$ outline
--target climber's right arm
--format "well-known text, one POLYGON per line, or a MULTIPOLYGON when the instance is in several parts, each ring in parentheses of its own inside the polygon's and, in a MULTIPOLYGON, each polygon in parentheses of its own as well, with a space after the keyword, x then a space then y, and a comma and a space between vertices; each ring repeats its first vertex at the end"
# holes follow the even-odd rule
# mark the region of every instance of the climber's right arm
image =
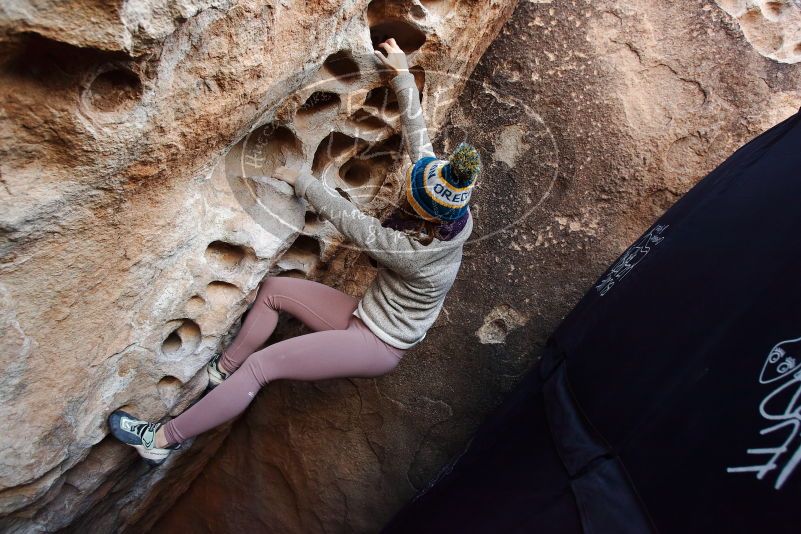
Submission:
POLYGON ((400 118, 408 152, 413 164, 424 156, 436 157, 427 130, 419 96, 419 92, 413 74, 408 71, 403 71, 390 80, 390 85, 396 93, 401 114, 400 118))

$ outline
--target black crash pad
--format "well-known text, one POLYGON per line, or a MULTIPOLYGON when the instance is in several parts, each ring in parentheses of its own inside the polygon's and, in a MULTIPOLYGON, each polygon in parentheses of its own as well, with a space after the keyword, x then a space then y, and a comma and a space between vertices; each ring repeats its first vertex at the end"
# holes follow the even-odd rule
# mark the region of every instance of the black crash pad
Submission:
POLYGON ((616 260, 589 290, 552 335, 543 356, 477 431, 464 449, 388 523, 382 532, 489 532, 588 533, 801 532, 801 272, 801 117, 798 113, 742 147, 679 200, 616 260))

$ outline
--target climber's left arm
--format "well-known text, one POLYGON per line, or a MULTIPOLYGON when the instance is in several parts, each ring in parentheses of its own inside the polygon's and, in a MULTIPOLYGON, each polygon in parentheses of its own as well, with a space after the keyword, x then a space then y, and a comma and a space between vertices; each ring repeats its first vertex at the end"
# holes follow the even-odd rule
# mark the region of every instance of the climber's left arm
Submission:
POLYGON ((413 164, 423 157, 436 157, 429 137, 421 104, 418 88, 414 77, 409 68, 407 57, 394 38, 390 38, 379 44, 377 48, 383 48, 386 56, 382 54, 380 50, 375 50, 376 57, 394 74, 388 83, 395 92, 399 104, 401 125, 408 153, 413 164))

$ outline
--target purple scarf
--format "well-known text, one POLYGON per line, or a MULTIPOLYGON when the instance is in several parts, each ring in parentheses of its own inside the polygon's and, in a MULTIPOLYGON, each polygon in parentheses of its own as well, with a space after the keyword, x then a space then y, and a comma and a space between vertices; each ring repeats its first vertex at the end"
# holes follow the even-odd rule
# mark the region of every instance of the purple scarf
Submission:
MULTIPOLYGON (((463 216, 453 221, 443 221, 437 228, 437 235, 434 237, 444 241, 452 240, 463 229, 470 215, 468 210, 463 216)), ((401 231, 417 228, 420 224, 419 220, 404 218, 401 214, 400 210, 396 210, 387 220, 382 223, 382 226, 401 231)))

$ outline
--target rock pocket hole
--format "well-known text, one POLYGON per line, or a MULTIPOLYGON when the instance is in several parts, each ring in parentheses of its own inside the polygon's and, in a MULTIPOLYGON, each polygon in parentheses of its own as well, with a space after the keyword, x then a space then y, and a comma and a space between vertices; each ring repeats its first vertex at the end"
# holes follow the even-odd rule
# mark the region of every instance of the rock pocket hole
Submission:
POLYGON ((764 18, 761 10, 755 7, 751 7, 741 16, 740 21, 742 23, 755 23, 759 21, 759 19, 764 18))
POLYGON ((364 105, 374 108, 381 114, 390 115, 395 115, 399 114, 399 104, 396 96, 392 90, 386 87, 382 86, 373 89, 369 91, 365 99, 364 105))
POLYGON ((358 187, 363 185, 369 181, 371 177, 371 167, 365 161, 355 158, 350 160, 340 168, 339 174, 341 179, 349 185, 354 187, 358 187))
POLYGON ((91 107, 95 110, 102 112, 117 112, 129 110, 138 102, 142 94, 142 85, 137 75, 126 68, 112 68, 99 73, 90 84, 86 96, 91 107))
POLYGON ((229 174, 233 173, 237 176, 270 175, 274 169, 280 166, 293 164, 303 160, 303 152, 302 143, 288 126, 271 123, 257 129, 234 147, 226 157, 226 169, 229 174))
POLYGON ((323 68, 330 74, 341 81, 348 82, 352 82, 358 79, 359 75, 359 67, 348 51, 342 50, 328 56, 323 64, 323 68))
POLYGON ((201 312, 205 309, 206 301, 202 297, 198 295, 193 295, 187 302, 185 308, 188 314, 193 315, 199 314, 201 312))
POLYGON ((340 167, 338 176, 343 185, 347 186, 347 192, 350 197, 354 197, 361 205, 368 203, 375 196, 386 179, 390 168, 399 159, 401 154, 400 150, 402 138, 398 133, 381 142, 374 144, 353 157, 340 167))
POLYGON ((183 384, 179 379, 173 376, 165 376, 157 383, 157 391, 162 401, 168 409, 174 406, 180 394, 183 384))
POLYGON ((491 322, 491 326, 498 332, 504 334, 508 334, 508 326, 504 320, 500 319, 496 319, 491 322))
POLYGON ((214 241, 208 245, 204 255, 207 263, 210 267, 216 271, 229 271, 236 270, 242 263, 248 255, 247 250, 243 247, 221 241, 214 241))
POLYGON ((787 3, 783 2, 775 1, 770 1, 763 4, 763 10, 766 17, 770 19, 775 20, 779 19, 784 13, 784 11, 790 7, 787 3))
POLYGON ((416 65, 409 68, 409 72, 413 75, 416 87, 417 87, 418 91, 419 98, 422 104, 423 103, 426 74, 425 70, 419 65, 416 65))
POLYGON ((319 241, 315 238, 307 235, 299 235, 290 248, 277 262, 279 268, 286 270, 295 270, 303 274, 304 279, 320 264, 321 248, 319 241))
POLYGON ((305 235, 299 235, 291 247, 292 250, 300 251, 310 253, 318 257, 320 256, 321 250, 319 241, 313 237, 305 235))
POLYGON ((309 233, 314 233, 320 226, 323 221, 318 214, 310 210, 306 210, 304 218, 304 223, 303 232, 308 234, 309 233))
POLYGON ((182 341, 176 330, 165 339, 162 345, 162 351, 166 354, 170 355, 178 352, 182 346, 182 341))
POLYGON ((310 95, 304 103, 298 108, 298 115, 302 116, 314 114, 328 110, 332 110, 337 109, 340 103, 340 96, 336 93, 324 91, 316 91, 310 95))
POLYGON ((312 168, 313 174, 320 176, 330 164, 338 161, 362 147, 366 145, 365 141, 352 137, 337 131, 333 131, 321 141, 317 148, 313 159, 312 168))
POLYGON ((318 214, 312 211, 308 210, 305 212, 304 223, 306 225, 311 225, 316 224, 320 222, 320 218, 318 214))
POLYGON ((237 286, 223 281, 213 281, 206 286, 206 294, 210 302, 215 306, 229 306, 238 300, 241 296, 241 292, 237 286))
POLYGON ((389 127, 388 124, 383 120, 372 115, 363 109, 359 109, 350 118, 356 126, 358 128, 364 128, 366 132, 389 127))
POLYGON ((165 339, 162 344, 161 350, 164 355, 171 358, 178 358, 191 353, 196 349, 200 342, 201 338, 201 330, 197 323, 189 319, 182 319, 179 324, 165 339))
POLYGON ((383 48, 377 48, 379 44, 385 41, 390 37, 394 37, 397 44, 407 55, 422 47, 426 40, 426 34, 408 22, 400 19, 387 19, 370 26, 370 31, 371 41, 374 49, 383 50, 383 48))

